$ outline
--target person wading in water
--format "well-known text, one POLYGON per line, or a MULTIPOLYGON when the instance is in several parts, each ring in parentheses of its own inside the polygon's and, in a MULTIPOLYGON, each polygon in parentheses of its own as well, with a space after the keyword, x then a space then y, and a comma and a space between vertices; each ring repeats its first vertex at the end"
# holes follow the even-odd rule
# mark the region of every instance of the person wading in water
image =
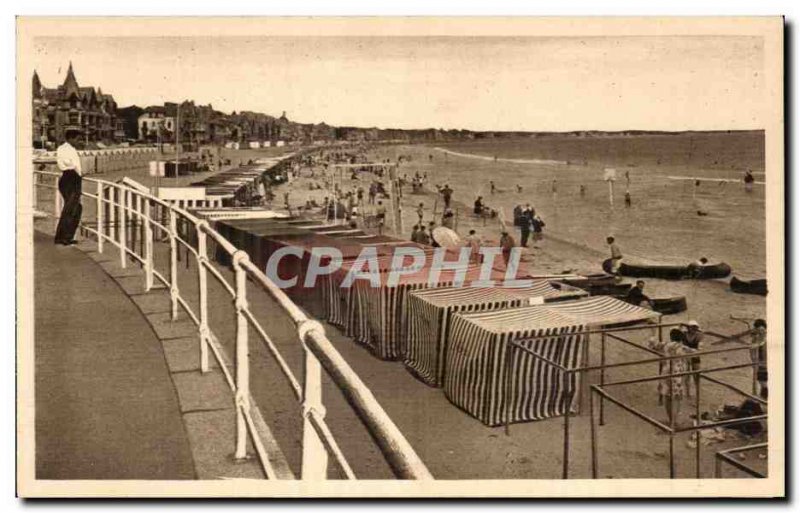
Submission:
POLYGON ((81 195, 82 191, 82 172, 80 158, 77 151, 69 140, 57 148, 57 166, 63 172, 58 181, 59 192, 63 198, 64 203, 55 236, 55 243, 69 245, 77 243, 74 237, 82 215, 81 195))

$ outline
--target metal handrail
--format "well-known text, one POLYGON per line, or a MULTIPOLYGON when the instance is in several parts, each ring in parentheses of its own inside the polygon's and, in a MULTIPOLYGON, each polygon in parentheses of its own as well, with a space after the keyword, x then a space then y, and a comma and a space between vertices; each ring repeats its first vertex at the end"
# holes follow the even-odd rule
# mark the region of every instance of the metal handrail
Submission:
POLYGON ((737 469, 753 477, 760 478, 767 478, 766 474, 755 469, 733 458, 732 454, 755 450, 768 449, 768 443, 759 443, 717 451, 715 454, 715 465, 714 478, 721 478, 722 463, 725 462, 737 469))
MULTIPOLYGON (((98 192, 82 194, 97 205, 97 222, 94 228, 82 222, 81 227, 97 237, 98 252, 103 253, 105 242, 119 249, 120 266, 125 268, 129 256, 142 264, 145 272, 145 290, 149 291, 156 279, 169 289, 172 321, 181 308, 199 328, 201 372, 209 372, 209 353, 216 359, 235 397, 237 428, 235 458, 246 458, 247 442, 252 441, 267 478, 276 477, 257 427, 260 414, 250 394, 249 379, 249 327, 253 326, 276 360, 296 396, 303 401, 302 480, 327 480, 328 454, 333 455, 349 480, 355 476, 324 420, 325 409, 322 403, 322 369, 326 371, 367 429, 397 477, 403 479, 434 479, 427 468, 406 439, 367 387, 331 343, 320 323, 311 319, 249 259, 247 254, 234 246, 205 221, 177 206, 126 185, 95 178, 84 178, 84 182, 95 184, 98 192), (269 294, 294 323, 305 354, 305 377, 302 387, 249 308, 246 289, 248 278, 269 294), (236 310, 236 354, 230 369, 224 349, 210 329, 207 308, 208 292, 207 275, 209 271, 233 297, 236 310), (194 311, 180 293, 177 281, 177 256, 179 244, 187 247, 196 260, 199 283, 199 311, 194 311), (163 231, 169 238, 169 277, 154 268, 153 228, 163 231), (209 262, 207 245, 208 238, 231 258, 235 281, 233 285, 209 262), (128 219, 142 220, 130 229, 145 229, 143 256, 133 247, 128 247, 128 219), (197 234, 197 247, 180 237, 177 230, 177 219, 190 223, 197 234), (166 226, 152 215, 152 206, 168 214, 169 221, 166 226), (109 219, 104 219, 107 207, 109 219)), ((58 188, 49 184, 38 183, 37 176, 60 177, 59 173, 34 170, 34 187, 58 188)), ((60 195, 55 193, 52 216, 57 220, 60 214, 60 195)))

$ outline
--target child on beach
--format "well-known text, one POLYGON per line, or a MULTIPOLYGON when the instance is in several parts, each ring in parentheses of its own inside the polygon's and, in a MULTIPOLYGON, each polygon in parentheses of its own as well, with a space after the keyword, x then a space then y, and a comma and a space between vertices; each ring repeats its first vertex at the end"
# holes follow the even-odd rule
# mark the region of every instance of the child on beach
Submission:
POLYGON ((611 253, 611 268, 612 274, 618 274, 620 265, 622 262, 623 257, 620 248, 616 245, 614 236, 609 236, 605 239, 608 245, 611 253))

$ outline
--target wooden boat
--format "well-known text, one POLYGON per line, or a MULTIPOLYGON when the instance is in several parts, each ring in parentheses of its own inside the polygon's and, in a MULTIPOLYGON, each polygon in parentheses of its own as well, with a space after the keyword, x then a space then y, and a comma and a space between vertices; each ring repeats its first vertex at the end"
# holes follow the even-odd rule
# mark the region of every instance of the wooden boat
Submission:
MULTIPOLYGON (((656 278, 668 280, 693 279, 707 279, 724 278, 731 274, 731 268, 727 263, 722 263, 697 267, 693 266, 647 265, 636 265, 621 263, 619 269, 619 274, 623 276, 641 278, 656 278)), ((603 262, 603 269, 610 273, 611 267, 611 261, 608 259, 603 262)))
POLYGON ((687 310, 687 304, 685 296, 674 296, 676 297, 658 298, 650 298, 653 305, 653 310, 665 315, 680 313, 687 310))
POLYGON ((733 292, 747 294, 752 294, 766 296, 767 294, 767 279, 758 279, 746 281, 747 280, 741 280, 734 276, 730 280, 730 287, 733 292))

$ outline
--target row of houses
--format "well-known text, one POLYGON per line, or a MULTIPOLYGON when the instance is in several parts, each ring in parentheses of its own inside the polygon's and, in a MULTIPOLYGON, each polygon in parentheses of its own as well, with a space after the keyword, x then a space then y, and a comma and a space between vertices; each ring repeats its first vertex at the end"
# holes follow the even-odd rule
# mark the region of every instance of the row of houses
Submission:
POLYGON ((335 128, 322 123, 316 124, 303 124, 290 121, 286 116, 285 112, 278 118, 266 114, 247 111, 235 112, 228 114, 215 110, 212 105, 198 105, 191 101, 185 101, 181 103, 167 103, 163 105, 144 107, 133 106, 119 109, 119 114, 122 119, 126 139, 132 141, 154 143, 179 139, 182 144, 195 145, 237 143, 247 144, 253 142, 271 141, 273 145, 279 141, 310 143, 322 141, 330 142, 335 140, 335 128))
POLYGON ((33 76, 33 148, 53 149, 68 139, 75 139, 90 149, 125 143, 170 143, 179 140, 183 146, 224 145, 233 142, 248 148, 252 143, 276 145, 280 141, 289 144, 319 144, 337 141, 360 142, 435 142, 490 137, 492 133, 476 133, 464 130, 450 130, 436 129, 411 130, 329 126, 325 123, 300 123, 289 120, 285 112, 279 117, 248 111, 235 112, 228 114, 215 110, 211 104, 199 105, 192 101, 172 102, 146 107, 132 106, 119 108, 112 95, 103 93, 100 88, 79 86, 71 62, 64 83, 54 88, 43 87, 36 71, 33 76))

